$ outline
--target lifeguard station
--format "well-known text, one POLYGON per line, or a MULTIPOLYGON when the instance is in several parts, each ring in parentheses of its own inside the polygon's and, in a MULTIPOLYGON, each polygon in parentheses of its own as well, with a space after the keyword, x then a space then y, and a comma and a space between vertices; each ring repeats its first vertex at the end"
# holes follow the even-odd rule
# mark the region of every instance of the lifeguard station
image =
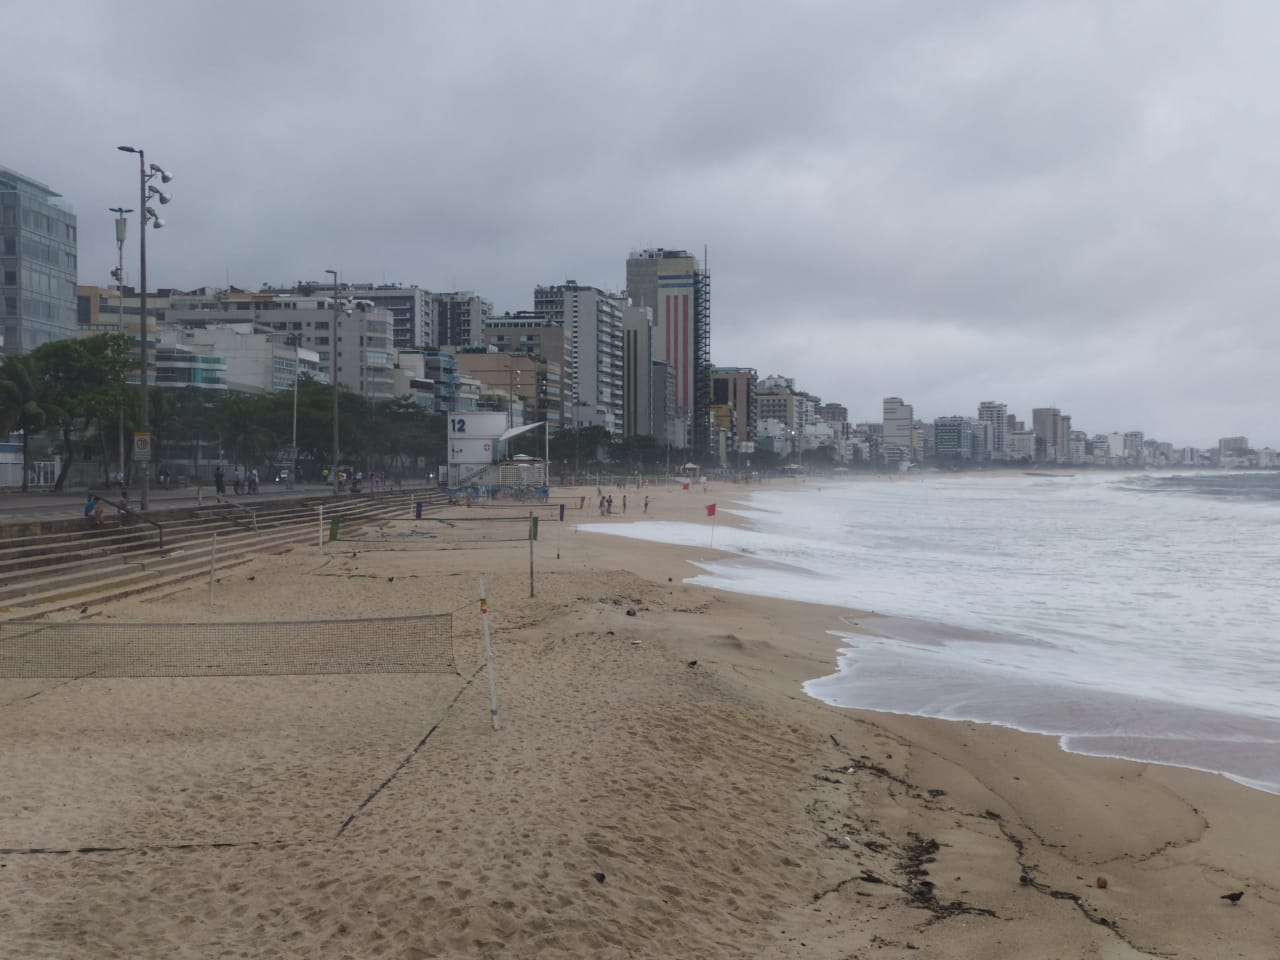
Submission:
POLYGON ((546 421, 508 427, 508 413, 483 411, 450 415, 448 422, 448 444, 447 483, 450 489, 481 488, 488 492, 511 488, 516 490, 549 486, 546 452, 549 435, 544 444, 544 458, 540 460, 527 455, 508 456, 508 444, 513 438, 530 431, 546 427, 546 421))

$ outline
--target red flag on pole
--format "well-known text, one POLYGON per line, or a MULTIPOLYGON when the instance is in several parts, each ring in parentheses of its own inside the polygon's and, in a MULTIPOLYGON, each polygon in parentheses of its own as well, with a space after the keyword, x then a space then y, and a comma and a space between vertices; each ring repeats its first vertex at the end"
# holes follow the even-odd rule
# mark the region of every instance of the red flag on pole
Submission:
POLYGON ((706 510, 707 516, 712 517, 716 516, 716 504, 713 503, 706 506, 706 510))

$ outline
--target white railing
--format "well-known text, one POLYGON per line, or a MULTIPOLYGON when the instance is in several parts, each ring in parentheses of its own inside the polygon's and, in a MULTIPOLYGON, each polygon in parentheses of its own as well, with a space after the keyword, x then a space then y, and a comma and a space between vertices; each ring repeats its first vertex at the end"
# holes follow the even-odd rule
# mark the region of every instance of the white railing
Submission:
MULTIPOLYGON (((59 468, 59 460, 33 460, 28 477, 28 487, 35 489, 51 489, 56 481, 59 468)), ((23 475, 21 456, 12 457, 0 455, 0 488, 21 488, 23 475)))

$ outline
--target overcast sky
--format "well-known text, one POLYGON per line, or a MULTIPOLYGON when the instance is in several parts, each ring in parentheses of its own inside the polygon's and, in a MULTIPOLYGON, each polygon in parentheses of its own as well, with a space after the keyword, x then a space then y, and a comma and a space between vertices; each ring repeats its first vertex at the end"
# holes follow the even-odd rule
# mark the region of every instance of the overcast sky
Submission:
MULTIPOLYGON (((62 192, 79 214, 80 282, 106 284, 116 256, 110 206, 138 207, 136 159, 114 148, 134 144, 176 175, 164 230, 149 237, 150 286, 286 284, 338 268, 344 280, 412 282, 435 290, 476 289, 502 310, 531 309, 534 284, 571 280, 615 290, 623 287, 627 252, 650 245, 710 252, 713 362, 795 377, 798 387, 849 407, 851 420, 879 420, 883 396, 903 396, 921 418, 976 413, 979 400, 1000 400, 1029 422, 1031 407, 1057 405, 1088 433, 1137 429, 1179 445, 1207 446, 1230 434, 1280 448, 1276 415, 1280 288, 1280 3, 1259 2, 870 2, 434 2, 49 0, 0 8, 0 162, 62 192)), ((136 221, 126 251, 126 274, 137 282, 136 221)))

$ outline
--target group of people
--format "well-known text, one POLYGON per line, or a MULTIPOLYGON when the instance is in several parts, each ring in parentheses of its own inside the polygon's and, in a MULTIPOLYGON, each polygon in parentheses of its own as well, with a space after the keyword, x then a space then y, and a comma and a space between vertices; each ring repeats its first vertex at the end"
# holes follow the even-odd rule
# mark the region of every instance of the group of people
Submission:
MULTIPOLYGON (((91 527, 98 527, 103 525, 106 501, 89 491, 83 510, 83 516, 91 527)), ((122 484, 118 495, 119 499, 116 505, 118 518, 122 524, 128 521, 130 513, 127 489, 122 484)))
MULTIPOLYGON (((601 495, 599 501, 600 516, 612 515, 614 503, 612 495, 601 495)), ((624 493, 621 498, 621 512, 625 515, 627 507, 627 497, 624 493)), ((646 496, 646 510, 647 508, 647 498, 646 496)))
MULTIPOLYGON (((233 479, 233 489, 235 494, 239 496, 243 493, 256 494, 259 488, 259 478, 257 468, 252 468, 247 473, 237 466, 233 479)), ((215 493, 220 496, 225 495, 226 491, 226 479, 224 467, 219 463, 214 472, 215 493)))
MULTIPOLYGON (((599 487, 597 491, 600 495, 598 504, 601 517, 613 514, 613 507, 614 503, 612 495, 603 495, 599 487)), ((621 495, 621 513, 625 514, 627 509, 627 494, 621 495)), ((646 495, 644 498, 643 509, 644 514, 648 512, 650 497, 646 495)))

